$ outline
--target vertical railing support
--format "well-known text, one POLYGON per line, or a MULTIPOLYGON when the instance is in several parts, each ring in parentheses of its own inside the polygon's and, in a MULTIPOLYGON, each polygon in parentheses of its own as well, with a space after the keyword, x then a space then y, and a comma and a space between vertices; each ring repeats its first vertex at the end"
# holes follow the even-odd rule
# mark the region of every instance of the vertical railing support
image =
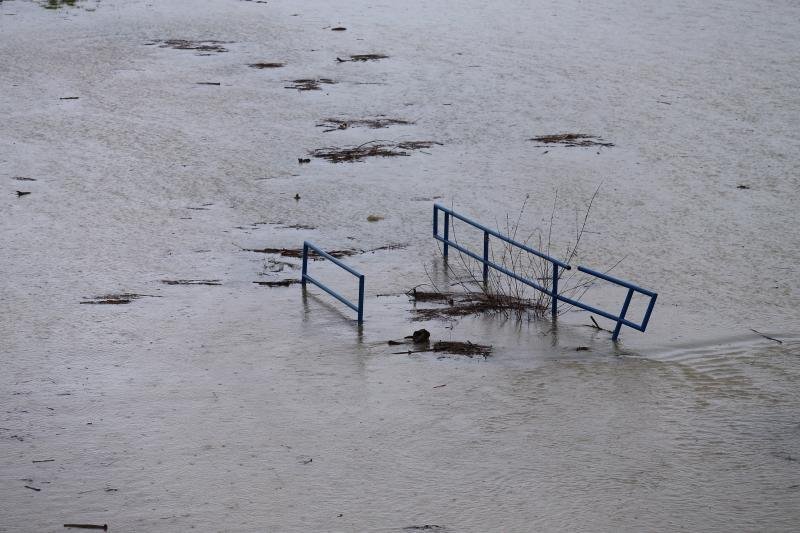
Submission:
POLYGON ((363 274, 359 276, 359 295, 358 312, 357 310, 358 316, 358 324, 363 323, 364 309, 364 292, 365 278, 363 274))
POLYGON ((489 263, 489 232, 484 231, 483 256, 483 280, 485 284, 488 281, 489 263))
POLYGON ((308 268, 308 245, 305 241, 303 246, 302 267, 302 271, 301 282, 304 289, 306 286, 306 279, 308 268))
POLYGON ((448 247, 449 237, 449 213, 444 212, 444 245, 443 254, 446 261, 448 257, 448 251, 449 245, 448 247))
POLYGON ((552 295, 551 299, 552 311, 552 318, 554 322, 557 317, 558 293, 559 266, 553 262, 552 267, 553 271, 552 278, 552 295))
POLYGON ((633 289, 629 288, 627 295, 617 322, 616 326, 612 335, 612 340, 615 341, 617 340, 619 333, 623 324, 622 322, 625 318, 627 311, 633 295, 633 289))

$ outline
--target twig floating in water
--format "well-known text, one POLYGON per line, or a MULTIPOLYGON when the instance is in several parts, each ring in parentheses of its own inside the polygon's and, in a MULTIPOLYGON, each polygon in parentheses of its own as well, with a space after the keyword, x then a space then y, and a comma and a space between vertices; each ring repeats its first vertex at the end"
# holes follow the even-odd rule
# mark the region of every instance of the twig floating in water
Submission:
POLYGON ((108 528, 107 524, 100 525, 92 524, 63 524, 65 525, 62 527, 69 528, 91 529, 94 530, 102 530, 107 531, 108 528))
POLYGON ((776 342, 783 345, 783 341, 780 340, 766 335, 752 328, 750 328, 750 330, 761 336, 765 338, 776 342))

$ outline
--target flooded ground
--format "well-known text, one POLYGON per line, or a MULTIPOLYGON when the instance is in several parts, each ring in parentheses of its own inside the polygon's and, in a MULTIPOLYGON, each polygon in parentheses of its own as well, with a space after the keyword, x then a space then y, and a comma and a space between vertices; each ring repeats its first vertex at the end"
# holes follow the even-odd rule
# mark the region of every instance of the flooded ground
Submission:
MULTIPOLYGON (((800 175, 799 6, 786 0, 755 6, 747 2, 454 2, 120 1, 4 1, 0 2, 0 369, 0 531, 62 531, 65 523, 108 524, 111 531, 792 531, 800 519, 800 280, 798 275, 800 175), (423 283, 452 284, 430 230, 433 199, 500 229, 528 200, 519 222, 520 236, 553 226, 553 250, 560 258, 572 244, 593 193, 598 189, 575 264, 612 272, 660 293, 647 333, 624 329, 617 345, 582 312, 520 323, 493 315, 417 322, 405 290, 423 283), (299 259, 247 249, 298 248, 306 238, 327 249, 359 251, 345 260, 367 276, 366 323, 317 289, 254 284, 299 278, 299 259), (424 326, 434 339, 492 344, 490 358, 416 352, 386 344, 424 326), (321 153, 377 145, 396 153, 335 162, 321 153), (569 146, 530 139, 577 132, 598 144, 569 146)), ((312 273, 354 296, 355 280, 322 262, 311 263, 312 273)), ((618 293, 595 286, 584 299, 616 311, 623 300, 618 293)), ((479 250, 481 238, 459 227, 458 236, 479 250)))

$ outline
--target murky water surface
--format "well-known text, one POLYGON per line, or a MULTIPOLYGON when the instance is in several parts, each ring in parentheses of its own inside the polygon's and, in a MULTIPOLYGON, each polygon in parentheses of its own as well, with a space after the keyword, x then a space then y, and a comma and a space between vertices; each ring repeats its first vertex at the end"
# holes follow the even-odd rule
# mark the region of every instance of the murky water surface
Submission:
MULTIPOLYGON (((784 0, 756 6, 746 2, 425 2, 79 1, 0 1, 0 369, 0 531, 62 531, 64 523, 107 523, 111 531, 426 531, 765 531, 796 531, 800 513, 800 280, 797 271, 800 174, 799 6, 784 0), (518 226, 520 236, 553 226, 553 251, 560 256, 573 242, 590 197, 599 188, 575 263, 612 272, 660 292, 648 332, 625 329, 617 346, 581 312, 522 323, 490 316, 417 323, 404 291, 423 282, 451 283, 429 230, 433 198, 501 229, 529 197, 518 226), (305 238, 331 249, 368 250, 346 260, 367 276, 366 323, 358 328, 352 313, 317 289, 269 288, 252 282, 298 278, 298 260, 243 249, 299 246, 305 238), (462 340, 494 345, 490 358, 398 353, 408 348, 386 345, 424 326, 435 340, 462 340), (315 149, 370 143, 438 142, 404 156, 335 163, 309 155, 315 149), (614 147, 541 146, 532 137, 569 132, 593 134, 614 147), (396 118, 382 129, 358 120, 396 118), (81 304, 96 298, 130 303, 81 304)), ((353 297, 355 281, 327 264, 313 262, 312 272, 353 297)), ((622 305, 618 292, 595 286, 585 299, 615 311, 622 305)), ((481 237, 458 227, 458 236, 479 250, 481 237)))

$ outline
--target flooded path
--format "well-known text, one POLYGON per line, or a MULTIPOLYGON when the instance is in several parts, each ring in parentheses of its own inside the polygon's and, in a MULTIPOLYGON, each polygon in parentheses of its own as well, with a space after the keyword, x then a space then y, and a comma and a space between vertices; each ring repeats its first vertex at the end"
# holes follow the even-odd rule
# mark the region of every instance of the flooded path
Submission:
MULTIPOLYGON (((0 531, 61 531, 66 523, 108 524, 110 531, 674 531, 793 531, 800 517, 800 231, 800 122, 799 8, 788 1, 757 9, 744 2, 685 5, 560 2, 345 3, 224 0, 156 2, 109 0, 63 2, 4 0, 0 10, 0 531), (599 187, 575 264, 608 270, 660 293, 647 333, 625 329, 617 346, 582 312, 520 323, 490 315, 417 321, 405 291, 422 283, 452 284, 429 228, 434 200, 496 228, 521 210, 519 235, 548 230, 559 258, 572 245, 591 196, 599 187), (315 288, 264 285, 299 279, 299 258, 269 250, 297 250, 305 239, 346 254, 346 262, 367 275, 366 322, 359 328, 351 312, 315 288), (434 341, 469 341, 493 346, 489 358, 414 352, 386 344, 424 326, 434 341)), ((354 279, 323 262, 312 262, 313 273, 353 296, 354 279)), ((597 286, 585 299, 616 311, 619 294, 597 286)), ((459 237, 479 249, 481 238, 464 231, 459 237)))

